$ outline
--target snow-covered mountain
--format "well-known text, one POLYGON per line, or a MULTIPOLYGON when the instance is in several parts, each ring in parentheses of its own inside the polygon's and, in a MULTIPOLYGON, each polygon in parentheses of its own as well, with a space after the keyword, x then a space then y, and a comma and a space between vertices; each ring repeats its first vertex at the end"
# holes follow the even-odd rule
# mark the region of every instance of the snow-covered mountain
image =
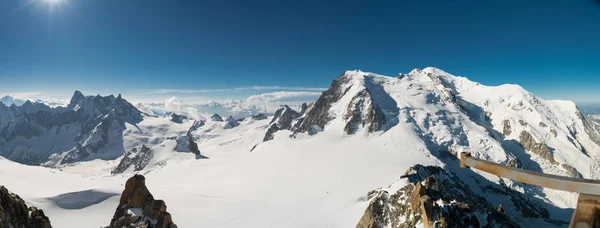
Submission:
MULTIPOLYGON (((600 125, 583 115, 571 101, 545 101, 533 95, 516 85, 506 85, 495 87, 485 86, 462 77, 456 77, 434 67, 421 70, 416 69, 407 74, 401 74, 394 78, 360 71, 348 71, 334 81, 329 89, 310 106, 304 115, 298 118, 292 129, 291 136, 304 133, 311 135, 327 132, 343 132, 348 135, 357 134, 369 137, 384 137, 400 130, 407 131, 422 142, 428 152, 425 156, 432 156, 449 172, 463 174, 457 176, 457 180, 467 183, 474 197, 488 198, 493 205, 503 204, 509 217, 517 221, 528 218, 542 219, 550 223, 561 223, 551 219, 561 216, 550 214, 549 205, 568 205, 569 201, 574 201, 574 197, 550 196, 538 188, 478 172, 459 170, 457 158, 461 152, 468 151, 481 158, 503 164, 551 174, 596 179, 600 178, 600 125), (540 193, 524 194, 536 191, 540 193)), ((481 214, 493 213, 492 207, 474 209, 481 214)), ((272 139, 270 131, 278 129, 278 124, 272 124, 264 140, 272 139)), ((402 225, 389 223, 394 228, 402 225)), ((561 221, 569 221, 567 216, 561 221)))
POLYGON ((26 100, 13 97, 9 95, 3 96, 5 97, 0 98, 0 102, 4 104, 9 106, 15 104, 13 105, 19 106, 23 104, 26 100))
POLYGON ((63 99, 54 97, 37 97, 19 98, 8 95, 3 96, 5 97, 0 98, 0 102, 7 106, 10 106, 14 104, 14 105, 19 106, 23 105, 26 101, 29 101, 33 103, 41 103, 46 105, 50 107, 66 106, 66 102, 63 99))
POLYGON ((120 96, 85 96, 78 91, 76 91, 67 107, 60 107, 52 108, 41 103, 32 103, 28 100, 20 106, 12 105, 8 107, 0 104, 0 154, 4 157, 24 164, 56 166, 62 164, 99 158, 104 159, 115 159, 123 154, 123 139, 122 134, 126 123, 135 125, 143 119, 142 114, 132 105, 120 96))
MULTIPOLYGON (((270 116, 258 115, 242 119, 214 115, 200 121, 183 118, 182 113, 155 116, 151 106, 130 104, 121 97, 84 96, 77 91, 65 109, 34 105, 0 106, 0 155, 20 163, 60 166, 63 171, 48 171, 0 160, 0 181, 16 191, 26 191, 25 198, 44 210, 50 218, 67 213, 67 208, 38 198, 48 194, 17 181, 10 174, 17 170, 33 180, 40 174, 49 179, 74 175, 86 180, 74 187, 54 187, 64 193, 91 190, 102 184, 110 185, 108 193, 120 194, 120 184, 134 173, 142 173, 157 185, 149 187, 169 204, 169 211, 181 227, 298 227, 400 227, 420 224, 421 215, 407 195, 419 188, 418 195, 424 194, 452 215, 469 218, 468 223, 491 227, 519 226, 523 227, 564 226, 570 219, 577 198, 576 194, 543 189, 473 170, 459 168, 459 153, 469 151, 474 156, 494 162, 551 174, 594 179, 600 178, 600 124, 583 115, 572 101, 544 101, 516 85, 486 86, 431 67, 391 77, 360 71, 346 71, 313 103, 295 106, 282 106, 270 116)), ((92 206, 78 208, 78 214, 95 217, 99 212, 111 214, 114 210, 114 200, 103 199, 92 206)), ((66 227, 73 222, 60 219, 58 223, 66 227)), ((99 223, 89 227, 108 225, 99 223)))
POLYGON ((215 113, 224 116, 232 116, 235 118, 241 118, 261 113, 266 114, 273 115, 275 111, 286 105, 290 107, 299 109, 302 103, 295 103, 283 104, 278 101, 265 101, 255 102, 251 99, 247 100, 241 100, 211 101, 206 101, 196 104, 178 103, 175 107, 171 107, 172 105, 161 103, 139 103, 135 105, 139 110, 145 113, 157 115, 164 114, 170 112, 179 112, 190 117, 200 116, 203 117, 206 115, 210 116, 215 113))

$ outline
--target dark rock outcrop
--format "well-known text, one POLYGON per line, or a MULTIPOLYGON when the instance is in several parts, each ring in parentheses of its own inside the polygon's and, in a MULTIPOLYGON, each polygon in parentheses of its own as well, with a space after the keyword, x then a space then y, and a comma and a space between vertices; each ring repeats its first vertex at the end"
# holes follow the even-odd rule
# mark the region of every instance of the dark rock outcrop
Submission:
POLYGON ((263 120, 268 118, 267 116, 262 113, 258 113, 260 114, 253 115, 251 118, 254 120, 263 120))
POLYGON ((274 133, 280 130, 281 130, 277 125, 271 124, 273 125, 270 125, 265 134, 265 137, 263 138, 263 142, 265 142, 273 139, 274 137, 274 133))
POLYGON ((524 127, 530 125, 528 123, 523 120, 519 119, 521 120, 518 121, 520 125, 524 127))
POLYGON ((512 128, 509 120, 504 120, 503 123, 503 134, 506 136, 510 135, 512 132, 511 128, 512 128))
POLYGON ((139 148, 134 148, 126 153, 121 160, 117 167, 111 171, 112 174, 116 174, 123 173, 131 167, 133 167, 133 171, 140 171, 144 169, 149 163, 153 157, 153 151, 148 147, 143 145, 139 148))
POLYGON ((175 123, 179 123, 179 124, 183 123, 184 120, 188 119, 187 116, 181 115, 174 113, 172 113, 171 116, 170 122, 171 121, 175 123))
POLYGON ((440 167, 416 165, 408 170, 403 177, 408 178, 410 184, 394 193, 390 193, 384 190, 374 190, 367 195, 371 201, 362 218, 358 223, 357 228, 378 228, 389 227, 394 228, 413 227, 421 223, 428 227, 482 227, 477 215, 488 214, 483 227, 518 227, 515 223, 510 220, 505 214, 501 214, 484 198, 471 191, 469 187, 454 175, 445 171, 440 167))
POLYGON ((529 151, 543 158, 549 162, 553 164, 558 165, 558 164, 555 160, 549 147, 544 143, 540 143, 536 142, 532 135, 528 132, 526 131, 522 131, 519 137, 519 141, 525 150, 529 151))
POLYGON ((308 105, 306 103, 302 103, 301 108, 300 116, 304 115, 308 109, 308 105))
POLYGON ((175 151, 182 152, 191 152, 197 155, 201 155, 199 148, 193 137, 192 132, 198 128, 199 122, 195 121, 190 128, 185 134, 178 137, 176 139, 177 145, 176 143, 175 151))
POLYGON ((0 186, 0 227, 13 228, 52 228, 51 224, 48 218, 43 211, 34 207, 27 207, 24 201, 17 195, 9 192, 4 186, 0 186))
POLYGON ((73 95, 68 106, 68 109, 72 109, 73 108, 81 101, 86 99, 86 98, 80 91, 76 90, 73 95))
POLYGON ((145 184, 145 177, 141 175, 135 175, 127 180, 124 191, 121 196, 119 204, 112 219, 108 228, 136 227, 155 228, 177 228, 172 219, 171 214, 166 211, 167 207, 164 201, 160 200, 156 200, 147 188, 145 184))
POLYGON ((513 158, 509 158, 506 164, 506 166, 508 166, 518 168, 523 168, 523 166, 521 162, 516 158, 512 157, 513 158))
POLYGON ((192 125, 189 130, 190 131, 194 131, 201 127, 205 125, 206 122, 204 120, 200 120, 200 121, 195 120, 192 124, 192 125))
POLYGON ((226 129, 229 129, 234 128, 240 125, 238 121, 231 116, 230 116, 224 121, 226 122, 224 126, 222 126, 226 129))
POLYGON ((213 114, 211 117, 211 120, 214 121, 223 122, 223 120, 221 116, 217 114, 213 114))
POLYGON ((561 164, 561 166, 567 173, 570 177, 578 178, 582 178, 581 174, 574 168, 571 166, 567 164, 561 164))
POLYGON ((347 122, 343 130, 348 134, 353 134, 361 127, 367 127, 368 132, 374 132, 380 130, 383 125, 386 121, 385 116, 381 110, 376 104, 373 100, 369 91, 367 88, 365 88, 354 96, 351 101, 348 105, 345 113, 343 117, 347 122))
POLYGON ((345 95, 350 87, 346 85, 351 79, 351 76, 345 73, 333 81, 328 90, 327 90, 320 96, 306 113, 305 117, 294 126, 294 132, 312 132, 313 126, 317 126, 318 128, 323 129, 325 125, 332 119, 329 115, 329 111, 331 107, 331 105, 335 103, 345 95))
POLYGON ((558 135, 556 130, 552 128, 550 131, 553 135, 554 137, 558 137, 556 136, 558 135))
POLYGON ((287 130, 292 130, 292 124, 293 120, 299 117, 299 113, 290 108, 290 107, 286 105, 282 108, 278 109, 275 113, 273 118, 270 123, 269 127, 262 141, 268 141, 273 139, 273 134, 278 131, 286 129, 287 130))

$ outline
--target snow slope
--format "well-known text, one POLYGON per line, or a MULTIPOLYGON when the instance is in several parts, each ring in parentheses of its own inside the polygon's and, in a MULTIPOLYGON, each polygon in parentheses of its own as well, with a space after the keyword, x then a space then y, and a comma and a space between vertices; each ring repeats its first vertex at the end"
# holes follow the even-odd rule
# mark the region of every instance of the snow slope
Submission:
MULTIPOLYGON (((253 152, 249 152, 252 146, 261 142, 268 120, 247 120, 234 129, 224 129, 221 122, 209 122, 206 129, 195 131, 202 153, 209 159, 195 159, 192 153, 177 153, 169 149, 157 152, 162 155, 155 160, 154 164, 145 175, 147 185, 155 197, 165 200, 175 222, 181 227, 320 227, 328 226, 346 227, 355 225, 356 219, 347 218, 359 218, 367 204, 364 193, 385 183, 398 182, 398 175, 379 175, 403 172, 405 168, 415 163, 434 163, 423 156, 426 149, 416 141, 398 141, 390 137, 369 138, 326 133, 302 140, 286 139, 260 144, 253 152), (386 150, 389 146, 407 149, 402 153, 386 150), (167 163, 159 167, 161 161, 167 163)), ((4 183, 32 204, 46 211, 55 227, 74 227, 80 217, 86 228, 107 225, 118 202, 116 197, 104 198, 121 191, 126 180, 132 173, 112 176, 106 171, 116 164, 98 160, 62 167, 63 172, 53 169, 20 165, 3 159, 1 166, 0 183, 4 183), (63 205, 52 202, 54 198, 62 199, 63 205), (27 184, 20 183, 18 178, 28 178, 27 184), (60 197, 59 195, 72 192, 78 193, 60 197), (99 203, 88 207, 90 201, 99 203), (49 188, 35 188, 41 184, 49 188)), ((153 147, 171 148, 173 140, 153 147)), ((278 132, 280 136, 291 132, 278 132)), ((149 122, 158 122, 162 120, 153 119, 149 122)), ((145 120, 137 126, 145 126, 145 120)), ((409 131, 404 131, 408 139, 409 131)))
MULTIPOLYGON (((485 86, 462 77, 457 77, 435 68, 426 68, 393 77, 358 71, 347 71, 335 81, 329 89, 298 118, 292 121, 293 128, 276 131, 272 140, 263 142, 271 119, 256 120, 249 117, 235 125, 227 122, 208 120, 190 133, 201 151, 201 156, 186 152, 175 152, 176 138, 186 134, 194 122, 190 119, 176 124, 167 118, 146 116, 136 124, 126 124, 122 133, 124 152, 144 145, 151 148, 153 155, 147 166, 139 172, 146 176, 146 184, 154 197, 165 201, 175 223, 182 227, 355 227, 369 203, 367 192, 380 188, 395 191, 408 183, 399 177, 413 164, 438 165, 455 174, 477 194, 482 194, 493 206, 503 203, 510 218, 524 226, 554 226, 549 219, 569 221, 576 198, 575 194, 537 188, 480 172, 458 168, 458 153, 469 150, 475 156, 491 161, 559 175, 580 175, 586 178, 600 178, 600 146, 593 137, 599 133, 579 113, 573 102, 541 100, 517 85, 485 86), (520 145, 534 142, 540 148, 548 148, 545 154, 520 145), (533 216, 524 216, 521 212, 527 209, 533 210, 533 216), (524 197, 522 202, 514 201, 516 195, 524 197), (490 192, 501 188, 509 193, 490 192), (547 210, 549 217, 544 219, 542 209, 547 210)), ((122 157, 116 160, 95 160, 63 165, 58 169, 24 166, 4 159, 0 160, 0 182, 23 197, 28 203, 44 210, 55 227, 95 227, 108 225, 126 180, 136 172, 131 169, 119 174, 110 174, 122 157)))

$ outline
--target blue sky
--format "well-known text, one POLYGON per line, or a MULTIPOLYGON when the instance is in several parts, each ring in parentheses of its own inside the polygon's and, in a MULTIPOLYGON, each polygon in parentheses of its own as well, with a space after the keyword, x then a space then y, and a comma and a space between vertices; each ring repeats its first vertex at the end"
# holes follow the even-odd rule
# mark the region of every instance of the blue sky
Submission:
POLYGON ((455 75, 462 75, 486 85, 517 84, 546 99, 569 99, 582 103, 600 101, 600 17, 600 5, 592 1, 512 1, 284 1, 100 0, 64 0, 58 4, 50 4, 41 0, 2 0, 0 4, 0 93, 35 93, 69 95, 76 89, 89 93, 122 93, 129 96, 148 97, 188 96, 195 99, 238 99, 257 94, 283 91, 314 92, 329 85, 332 80, 347 69, 358 69, 389 75, 433 65, 455 75))

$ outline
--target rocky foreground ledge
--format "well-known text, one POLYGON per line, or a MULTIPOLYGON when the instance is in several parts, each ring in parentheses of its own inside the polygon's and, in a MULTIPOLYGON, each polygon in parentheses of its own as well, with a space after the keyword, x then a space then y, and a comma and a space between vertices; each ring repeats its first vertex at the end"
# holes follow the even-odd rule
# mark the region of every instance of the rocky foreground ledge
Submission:
POLYGON ((446 171, 442 167, 432 166, 415 165, 407 170, 403 178, 407 178, 410 184, 395 192, 389 192, 379 188, 368 193, 370 203, 363 216, 356 227, 361 228, 381 228, 385 227, 396 228, 414 227, 421 223, 428 227, 469 227, 478 228, 483 227, 488 228, 503 227, 520 227, 506 215, 502 206, 494 207, 484 198, 472 192, 467 185, 460 180, 453 174, 446 171), (486 221, 481 225, 478 216, 486 221))
POLYGON ((42 210, 40 210, 35 207, 28 207, 22 199, 17 195, 8 191, 4 186, 0 186, 0 228, 52 228, 49 220, 42 210))
POLYGON ((106 228, 121 228, 125 227, 130 228, 136 227, 155 228, 177 228, 172 219, 171 214, 166 211, 167 207, 163 200, 156 200, 149 191, 145 184, 145 177, 141 175, 135 175, 127 180, 124 191, 121 196, 119 204, 112 219, 110 225, 106 228))
MULTIPOLYGON (((145 185, 145 177, 141 175, 135 175, 127 180, 125 187, 112 220, 107 228, 177 228, 172 219, 171 215, 166 211, 167 207, 164 201, 155 199, 145 185)), ((17 195, 8 191, 4 186, 0 186, 0 228, 52 228, 49 218, 45 215, 43 211, 34 207, 28 207, 23 200, 17 195)))

